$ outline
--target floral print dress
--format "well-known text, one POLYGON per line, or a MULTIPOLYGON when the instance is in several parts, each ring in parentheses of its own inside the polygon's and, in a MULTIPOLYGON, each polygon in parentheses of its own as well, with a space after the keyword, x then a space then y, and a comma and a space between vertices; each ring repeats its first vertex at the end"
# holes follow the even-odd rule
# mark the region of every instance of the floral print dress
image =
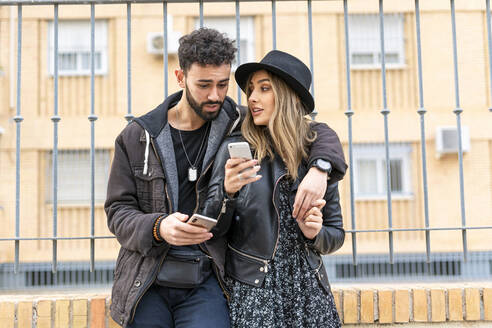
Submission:
POLYGON ((282 327, 329 328, 342 327, 331 292, 327 294, 317 279, 315 271, 309 266, 303 250, 305 243, 299 239, 296 220, 291 216, 291 209, 288 197, 291 185, 288 179, 284 178, 279 182, 280 194, 279 214, 280 218, 280 233, 277 248, 274 259, 270 262, 269 270, 265 278, 263 286, 257 287, 242 283, 227 277, 228 288, 231 292, 229 305, 230 309, 231 327, 235 328, 274 327, 282 327))

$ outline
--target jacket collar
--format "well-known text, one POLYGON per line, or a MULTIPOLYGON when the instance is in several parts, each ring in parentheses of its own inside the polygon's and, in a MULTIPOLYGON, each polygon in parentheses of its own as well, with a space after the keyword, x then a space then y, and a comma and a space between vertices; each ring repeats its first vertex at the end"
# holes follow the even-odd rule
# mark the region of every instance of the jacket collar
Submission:
MULTIPOLYGON (((168 110, 174 106, 182 97, 184 91, 180 91, 171 95, 161 104, 151 111, 134 120, 146 130, 155 141, 155 145, 165 173, 171 201, 172 201, 173 209, 177 210, 179 202, 179 182, 173 143, 171 135, 170 127, 168 123, 168 110)), ((213 120, 210 130, 207 147, 202 168, 202 173, 205 168, 213 159, 224 137, 240 118, 240 114, 236 104, 231 98, 226 97, 222 107, 217 118, 213 120)))
POLYGON ((159 105, 154 109, 142 116, 133 120, 139 124, 149 133, 152 138, 156 138, 163 129, 168 122, 168 110, 176 104, 181 98, 183 91, 178 92, 173 94, 166 98, 164 102, 159 105))

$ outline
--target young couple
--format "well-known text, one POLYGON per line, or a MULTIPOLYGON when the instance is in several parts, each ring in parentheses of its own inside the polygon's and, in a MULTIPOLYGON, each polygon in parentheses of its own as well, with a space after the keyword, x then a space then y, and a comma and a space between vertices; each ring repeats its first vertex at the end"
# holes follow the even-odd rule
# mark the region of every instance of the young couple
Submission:
POLYGON ((248 108, 240 108, 227 95, 231 65, 235 55, 234 42, 212 29, 203 28, 181 37, 178 52, 180 69, 176 70, 177 83, 184 90, 170 96, 155 109, 130 123, 117 137, 105 206, 109 227, 121 245, 116 265, 110 313, 115 321, 125 327, 337 327, 340 323, 321 257, 341 247, 344 237, 337 183, 344 175, 346 168, 340 143, 335 133, 324 124, 315 123, 304 117, 314 110, 314 101, 309 92, 311 72, 299 59, 280 51, 270 51, 260 62, 240 65, 235 73, 236 81, 247 96, 248 108), (253 151, 253 161, 229 157, 226 145, 236 141, 247 141, 253 151), (185 223, 194 212, 217 218, 218 223, 211 231, 185 223))

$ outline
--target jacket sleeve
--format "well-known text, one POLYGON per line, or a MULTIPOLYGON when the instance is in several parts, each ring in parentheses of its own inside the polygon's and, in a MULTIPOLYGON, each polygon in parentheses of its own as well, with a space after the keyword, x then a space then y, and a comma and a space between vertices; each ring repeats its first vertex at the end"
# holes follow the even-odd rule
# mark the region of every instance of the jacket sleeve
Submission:
POLYGON ((228 141, 224 141, 220 147, 216 155, 211 177, 208 187, 207 197, 206 197, 202 211, 203 214, 210 217, 216 218, 218 221, 216 225, 211 231, 214 239, 223 236, 228 232, 235 210, 235 204, 236 198, 229 198, 226 194, 224 189, 225 165, 229 157, 227 150, 228 141))
POLYGON ((162 248, 168 245, 166 242, 158 243, 154 242, 153 234, 152 230, 156 219, 161 216, 167 216, 167 213, 145 213, 141 211, 138 202, 135 178, 133 174, 123 136, 125 132, 125 129, 117 138, 115 142, 115 151, 108 183, 107 196, 104 207, 107 215, 107 222, 109 230, 114 234, 122 247, 132 251, 138 252, 144 256, 156 256, 162 252, 162 248))
POLYGON ((321 230, 314 240, 311 246, 321 254, 325 255, 333 252, 340 248, 343 245, 345 237, 345 232, 343 228, 343 222, 339 200, 338 183, 335 183, 328 186, 324 199, 326 200, 326 204, 323 209, 323 224, 321 230))
POLYGON ((312 121, 311 126, 312 130, 316 131, 317 136, 311 145, 308 162, 308 167, 310 167, 315 160, 320 158, 329 162, 332 166, 332 170, 329 176, 330 178, 328 182, 330 184, 337 182, 344 177, 347 167, 344 157, 343 149, 340 141, 335 131, 333 130, 324 123, 312 121))

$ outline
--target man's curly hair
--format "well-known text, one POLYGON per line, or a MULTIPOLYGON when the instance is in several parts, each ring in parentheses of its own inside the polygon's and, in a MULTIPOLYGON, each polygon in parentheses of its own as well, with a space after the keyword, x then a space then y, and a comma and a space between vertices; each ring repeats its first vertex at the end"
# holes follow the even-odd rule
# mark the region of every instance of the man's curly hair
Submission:
POLYGON ((186 73, 194 62, 202 66, 209 65, 219 66, 223 64, 231 64, 235 57, 236 49, 234 46, 234 40, 230 40, 226 35, 214 29, 203 27, 179 38, 178 56, 181 69, 186 73))

